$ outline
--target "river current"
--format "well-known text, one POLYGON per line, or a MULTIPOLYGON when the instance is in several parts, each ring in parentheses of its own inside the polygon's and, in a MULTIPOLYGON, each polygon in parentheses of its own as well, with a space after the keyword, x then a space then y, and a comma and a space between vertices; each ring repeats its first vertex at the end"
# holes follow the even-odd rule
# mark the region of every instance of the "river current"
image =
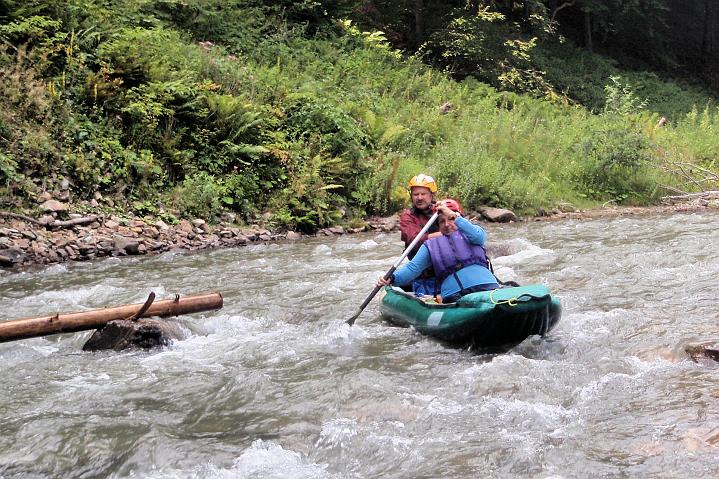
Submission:
POLYGON ((505 353, 485 355, 447 347, 412 330, 390 326, 380 318, 375 299, 351 328, 344 323, 402 251, 398 233, 352 235, 187 254, 57 265, 24 272, 0 271, 0 321, 144 301, 151 290, 160 298, 218 290, 224 296, 224 309, 176 318, 187 337, 161 350, 87 353, 80 351, 90 332, 50 336, 0 344, 0 478, 440 478, 717 477, 719 473, 719 363, 690 361, 683 351, 686 345, 719 340, 717 277, 719 273, 719 212, 488 225, 489 243, 504 254, 493 261, 499 278, 548 285, 563 304, 563 318, 545 338, 533 337, 505 353))

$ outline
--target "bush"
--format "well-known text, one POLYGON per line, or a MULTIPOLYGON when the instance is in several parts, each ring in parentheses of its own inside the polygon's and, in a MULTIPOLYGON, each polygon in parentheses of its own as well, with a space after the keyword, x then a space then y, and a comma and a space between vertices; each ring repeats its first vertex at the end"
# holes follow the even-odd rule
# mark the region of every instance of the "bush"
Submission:
POLYGON ((621 123, 617 123, 588 135, 586 139, 578 145, 578 152, 584 159, 577 174, 577 180, 586 187, 584 194, 588 197, 599 201, 607 200, 623 203, 646 203, 655 196, 657 188, 650 171, 650 162, 652 155, 646 137, 637 131, 633 131, 621 123))
POLYGON ((176 186, 169 196, 170 206, 176 209, 181 216, 186 217, 212 218, 220 213, 222 205, 221 200, 226 194, 226 188, 218 183, 215 178, 204 172, 199 172, 183 180, 181 185, 176 186))

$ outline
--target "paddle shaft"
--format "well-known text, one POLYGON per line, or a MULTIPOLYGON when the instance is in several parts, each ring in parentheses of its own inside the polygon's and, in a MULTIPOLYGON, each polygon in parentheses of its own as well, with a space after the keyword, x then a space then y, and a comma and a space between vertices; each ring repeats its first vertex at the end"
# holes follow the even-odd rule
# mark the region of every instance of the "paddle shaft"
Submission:
MULTIPOLYGON (((439 212, 435 212, 403 253, 387 272, 384 276, 384 280, 388 280, 396 270, 402 262, 422 239, 429 229, 439 216, 439 212)), ((383 286, 377 285, 360 306, 356 313, 352 317, 347 320, 347 324, 352 325, 360 314, 383 286)))

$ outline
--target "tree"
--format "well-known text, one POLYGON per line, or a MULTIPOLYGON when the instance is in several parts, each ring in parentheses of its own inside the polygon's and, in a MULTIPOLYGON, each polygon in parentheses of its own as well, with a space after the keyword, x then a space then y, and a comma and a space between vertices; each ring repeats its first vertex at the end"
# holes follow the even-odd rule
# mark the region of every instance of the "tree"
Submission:
POLYGON ((546 4, 551 13, 552 20, 558 20, 562 25, 577 26, 581 33, 582 44, 590 51, 598 45, 605 49, 616 51, 627 50, 649 59, 663 56, 663 47, 658 39, 666 32, 666 19, 669 12, 668 0, 567 0, 562 2, 557 0, 547 0, 546 4))

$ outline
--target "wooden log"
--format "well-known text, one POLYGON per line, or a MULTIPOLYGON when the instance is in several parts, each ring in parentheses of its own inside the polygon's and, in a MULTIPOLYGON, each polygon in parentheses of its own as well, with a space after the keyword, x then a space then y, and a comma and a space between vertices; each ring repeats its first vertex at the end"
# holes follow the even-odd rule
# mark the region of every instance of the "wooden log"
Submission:
MULTIPOLYGON (((61 333, 74 332, 102 328, 107 322, 135 317, 145 304, 139 303, 88 311, 33 318, 22 319, 0 322, 0 342, 4 342, 61 333)), ((214 292, 182 297, 178 295, 173 299, 155 301, 142 313, 140 317, 168 317, 205 311, 221 309, 223 305, 223 299, 220 293, 214 292)))

